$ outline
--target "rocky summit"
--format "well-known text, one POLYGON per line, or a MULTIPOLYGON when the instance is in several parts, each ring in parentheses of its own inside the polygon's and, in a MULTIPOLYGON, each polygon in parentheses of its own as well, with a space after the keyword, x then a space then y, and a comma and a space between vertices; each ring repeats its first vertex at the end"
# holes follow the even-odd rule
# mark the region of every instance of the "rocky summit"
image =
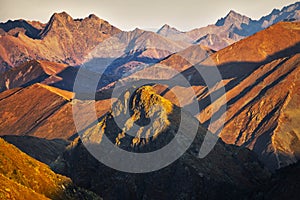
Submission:
MULTIPOLYGON (((151 86, 145 86, 132 92, 133 95, 128 91, 114 104, 111 111, 106 115, 96 124, 84 132, 81 138, 72 143, 68 149, 56 163, 58 167, 53 169, 72 178, 79 186, 90 189, 105 198, 118 199, 117 191, 122 193, 123 199, 163 199, 170 198, 174 199, 207 198, 213 199, 222 198, 224 199, 237 198, 245 192, 268 179, 270 174, 260 163, 254 153, 246 149, 226 144, 219 139, 216 145, 206 158, 201 159, 198 154, 206 134, 212 134, 204 129, 194 117, 184 111, 180 117, 186 125, 181 129, 183 138, 190 137, 190 127, 197 126, 195 139, 187 151, 176 161, 167 167, 155 172, 151 172, 146 174, 134 174, 120 172, 108 167, 96 160, 89 152, 90 150, 89 145, 92 144, 94 149, 103 144, 103 137, 107 137, 113 143, 123 149, 132 152, 152 152, 169 143, 178 132, 180 121, 179 115, 180 109, 167 100, 155 93, 151 86), (123 121, 124 127, 118 126, 113 119, 125 114, 127 111, 131 113, 127 121, 123 121), (129 136, 133 123, 140 124, 140 129, 135 132, 136 136, 129 136), (61 163, 69 163, 69 167, 60 168, 61 163), (151 124, 147 130, 142 130, 147 123, 151 124), (218 193, 214 192, 218 187, 218 193), (152 122, 147 121, 150 117, 152 122), (132 99, 127 99, 130 95, 132 99), (86 163, 82 166, 80 163, 86 163), (128 110, 127 104, 130 106, 128 110)), ((178 144, 177 147, 180 148, 180 143, 183 139, 175 138, 178 144)), ((110 157, 110 151, 108 150, 106 156, 110 157)))

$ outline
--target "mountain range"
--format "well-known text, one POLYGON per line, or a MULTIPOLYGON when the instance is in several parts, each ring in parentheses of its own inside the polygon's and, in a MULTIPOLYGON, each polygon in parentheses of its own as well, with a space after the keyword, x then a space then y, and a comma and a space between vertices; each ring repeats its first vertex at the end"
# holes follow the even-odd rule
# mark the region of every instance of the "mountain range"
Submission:
MULTIPOLYGON (((0 199, 216 199, 297 199, 299 192, 300 128, 299 124, 300 82, 300 2, 279 9, 274 9, 270 14, 254 20, 232 11, 212 25, 183 32, 166 24, 156 32, 141 30, 123 31, 94 15, 81 19, 74 19, 65 12, 53 14, 46 24, 35 21, 18 20, 0 23, 0 177, 0 199), (112 168, 99 161, 98 152, 104 152, 104 157, 114 159, 116 155, 108 149, 101 148, 106 139, 116 148, 132 153, 152 153, 175 141, 176 147, 171 152, 180 154, 186 141, 191 139, 192 127, 196 127, 195 136, 189 146, 175 162, 161 169, 147 173, 137 173, 123 172, 112 168), (207 137, 215 139, 216 144, 205 158, 199 156, 207 137), (80 91, 74 91, 73 86, 80 69, 85 71, 80 91), (101 75, 95 91, 90 94, 90 81, 101 75), (188 86, 181 82, 181 77, 188 81, 188 86), (214 80, 217 71, 219 79, 214 80), (193 110, 195 102, 198 108, 193 110), (91 114, 90 109, 96 110, 91 114)), ((134 166, 143 166, 134 159, 130 164, 134 166)), ((121 164, 126 162, 127 157, 119 157, 121 164)), ((159 155, 163 161, 170 159, 159 155)))
POLYGON ((176 29, 169 26, 170 25, 165 25, 157 31, 157 33, 173 40, 178 41, 183 41, 194 44, 200 44, 208 47, 214 50, 219 50, 229 45, 242 39, 266 28, 272 25, 281 21, 296 21, 300 19, 300 14, 299 12, 300 6, 299 2, 296 3, 285 7, 280 10, 275 9, 269 14, 260 18, 259 20, 254 20, 244 15, 242 15, 232 10, 223 18, 219 19, 215 24, 206 26, 207 27, 197 28, 186 32, 182 32, 176 29))

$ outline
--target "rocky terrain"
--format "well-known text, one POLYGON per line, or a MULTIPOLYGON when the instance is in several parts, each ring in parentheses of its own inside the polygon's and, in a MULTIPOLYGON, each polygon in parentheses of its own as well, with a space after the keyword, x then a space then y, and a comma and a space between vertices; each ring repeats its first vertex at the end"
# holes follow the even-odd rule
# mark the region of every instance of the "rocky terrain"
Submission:
MULTIPOLYGON (((55 13, 44 28, 39 31, 34 31, 39 33, 32 38, 25 34, 24 31, 19 31, 11 36, 10 32, 14 29, 18 29, 18 27, 10 29, 8 33, 6 32, 0 37, 1 67, 1 72, 5 71, 5 69, 17 66, 25 61, 34 59, 41 60, 46 60, 54 62, 64 63, 74 65, 82 63, 86 55, 100 42, 106 39, 112 35, 120 32, 120 30, 114 27, 107 22, 93 15, 91 15, 85 19, 75 20, 65 12, 60 13, 55 13)), ((6 27, 7 23, 0 25, 0 27, 6 27)), ((32 29, 35 29, 31 25, 27 25, 32 29)), ((19 23, 15 22, 13 23, 17 24, 19 23)))
POLYGON ((254 20, 233 11, 213 25, 184 32, 166 24, 155 33, 139 29, 123 31, 94 15, 81 19, 74 19, 65 12, 53 14, 48 23, 34 21, 18 20, 0 23, 0 199, 117 199, 293 199, 297 199, 299 187, 300 131, 299 120, 300 86, 300 28, 299 1, 280 10, 275 10, 258 20, 254 20), (167 150, 168 154, 159 153, 153 162, 144 163, 136 157, 132 160, 120 153, 149 155, 162 149, 167 150), (73 88, 78 72, 83 72, 78 76, 84 80, 79 89, 73 88), (149 170, 163 161, 171 161, 158 171, 149 170), (203 156, 203 149, 210 151, 207 156, 203 156), (145 173, 135 173, 143 167, 145 173), (179 157, 175 162, 171 162, 175 155, 179 157), (171 144, 177 148, 164 148, 171 144), (95 78, 100 82, 92 85, 95 78), (181 78, 188 81, 186 86, 181 78), (125 165, 127 170, 121 170, 125 165))

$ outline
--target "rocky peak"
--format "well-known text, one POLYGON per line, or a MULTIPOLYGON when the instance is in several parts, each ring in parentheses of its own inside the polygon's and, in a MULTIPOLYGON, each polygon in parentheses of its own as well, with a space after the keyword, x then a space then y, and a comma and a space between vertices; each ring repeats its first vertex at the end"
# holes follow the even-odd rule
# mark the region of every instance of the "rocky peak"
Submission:
POLYGON ((120 30, 114 27, 107 22, 92 14, 87 17, 83 19, 76 19, 74 20, 70 15, 65 12, 60 12, 62 13, 54 13, 50 19, 50 20, 45 28, 40 35, 44 36, 48 35, 51 32, 55 32, 54 36, 57 35, 57 31, 59 31, 63 33, 61 34, 65 34, 67 28, 71 33, 75 34, 79 32, 85 33, 87 29, 91 32, 96 31, 101 31, 106 34, 110 34, 110 33, 114 34, 120 32, 120 30))
MULTIPOLYGON (((133 121, 134 120, 141 120, 143 121, 148 119, 153 116, 155 112, 160 112, 161 116, 164 116, 165 119, 172 110, 172 103, 168 100, 165 99, 157 94, 156 93, 151 86, 143 86, 135 91, 132 96, 131 101, 129 104, 129 108, 131 111, 133 121)), ((126 112, 126 105, 118 106, 118 102, 113 110, 113 113, 118 113, 116 112, 121 111, 126 112)), ((124 103, 131 100, 129 98, 130 96, 130 94, 131 93, 127 92, 124 95, 124 103)))
POLYGON ((175 28, 170 26, 171 25, 166 24, 162 26, 157 32, 158 34, 166 36, 166 35, 175 34, 181 33, 180 31, 175 28))
POLYGON ((300 20, 300 2, 297 2, 297 3, 287 6, 281 9, 282 10, 275 9, 268 15, 264 16, 258 20, 258 22, 261 26, 262 28, 266 28, 273 24, 274 24, 281 21, 296 21, 300 20))
POLYGON ((90 19, 101 19, 99 17, 94 14, 91 14, 87 17, 90 19))
POLYGON ((159 33, 163 31, 167 31, 172 28, 167 24, 165 24, 156 32, 159 33))
POLYGON ((279 14, 280 12, 280 10, 278 9, 273 9, 271 13, 270 14, 270 15, 279 14))
MULTIPOLYGON (((83 141, 89 143, 100 143, 104 131, 110 139, 118 145, 125 149, 132 150, 132 147, 139 145, 145 145, 156 138, 170 126, 169 118, 173 110, 173 103, 157 94, 151 86, 143 86, 135 90, 132 88, 121 95, 117 102, 112 106, 112 110, 99 122, 97 126, 86 131, 82 137, 83 141), (137 135, 132 135, 133 131, 137 135), (122 124, 115 123, 117 122, 122 122, 122 124), (128 135, 124 133, 130 133, 128 135)), ((166 133, 164 137, 167 141, 169 137, 166 138, 166 133)), ((151 148, 157 148, 154 144, 151 148)), ((164 141, 160 141, 160 145, 164 141)))
POLYGON ((72 17, 65 12, 61 12, 63 13, 54 13, 51 17, 49 21, 46 26, 41 33, 41 38, 42 38, 49 34, 53 31, 55 32, 59 29, 63 29, 61 30, 64 31, 66 26, 70 26, 74 21, 72 17))
POLYGON ((132 31, 131 32, 136 34, 140 34, 145 32, 146 31, 139 28, 136 28, 132 31))
POLYGON ((300 2, 296 2, 296 3, 290 5, 283 8, 282 11, 287 12, 293 12, 291 11, 299 10, 300 8, 300 2))
POLYGON ((167 29, 165 30, 171 29, 171 26, 167 24, 165 24, 160 28, 160 30, 167 29))
POLYGON ((51 19, 56 20, 62 20, 62 19, 70 21, 70 20, 74 20, 73 19, 69 14, 64 11, 60 13, 54 13, 51 18, 51 19))
POLYGON ((231 11, 227 14, 227 17, 238 17, 242 16, 242 15, 233 10, 229 10, 231 11))
POLYGON ((249 24, 249 22, 251 19, 249 17, 242 15, 238 13, 233 10, 231 10, 227 15, 225 18, 221 18, 221 19, 217 21, 216 26, 232 25, 233 24, 239 27, 242 23, 249 24))

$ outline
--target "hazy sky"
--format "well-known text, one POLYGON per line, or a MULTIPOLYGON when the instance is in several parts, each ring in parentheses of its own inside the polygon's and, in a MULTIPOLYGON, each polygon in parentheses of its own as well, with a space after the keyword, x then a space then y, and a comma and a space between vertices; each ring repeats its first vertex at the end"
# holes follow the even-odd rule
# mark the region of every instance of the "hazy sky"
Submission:
POLYGON ((47 0, 0 0, 0 21, 4 22, 10 19, 17 19, 38 20, 46 23, 54 12, 66 11, 74 18, 82 18, 87 16, 92 13, 96 14, 99 17, 108 21, 112 24, 123 30, 131 30, 135 28, 159 28, 164 24, 168 24, 182 30, 188 30, 214 23, 220 18, 225 16, 231 9, 248 16, 253 19, 257 19, 261 16, 270 13, 275 8, 281 9, 282 7, 297 2, 292 0, 153 0, 149 1, 141 0, 47 0))

